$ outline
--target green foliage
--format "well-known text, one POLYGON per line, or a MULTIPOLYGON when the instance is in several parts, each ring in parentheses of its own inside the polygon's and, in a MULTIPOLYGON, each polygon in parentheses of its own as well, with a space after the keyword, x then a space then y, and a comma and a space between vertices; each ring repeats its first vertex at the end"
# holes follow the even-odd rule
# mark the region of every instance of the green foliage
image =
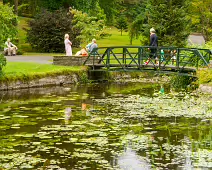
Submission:
POLYGON ((121 15, 118 19, 117 17, 116 25, 115 25, 117 29, 118 29, 121 31, 121 35, 122 37, 122 32, 127 30, 128 27, 127 22, 125 16, 121 15))
POLYGON ((88 75, 86 72, 82 72, 79 76, 80 78, 80 82, 86 84, 87 83, 91 83, 91 80, 89 80, 88 75))
POLYGON ((93 38, 99 39, 107 35, 104 30, 105 26, 104 21, 97 18, 104 18, 101 14, 97 17, 92 17, 87 14, 82 12, 75 9, 70 8, 70 10, 68 13, 61 9, 53 12, 45 11, 38 15, 35 19, 30 22, 30 26, 31 28, 28 32, 28 38, 29 42, 33 47, 39 51, 44 52, 64 52, 64 36, 67 32, 74 47, 79 47, 80 44, 84 42, 89 42, 93 38))
POLYGON ((168 4, 166 0, 153 0, 149 1, 146 1, 140 5, 140 10, 138 14, 138 11, 136 17, 132 23, 130 31, 130 34, 131 38, 135 38, 134 37, 138 38, 139 35, 144 35, 149 38, 149 30, 152 26, 156 29, 159 39, 159 45, 162 46, 172 46, 183 47, 186 45, 186 41, 188 36, 190 32, 190 18, 187 16, 188 12, 188 2, 183 0, 173 0, 168 2, 168 4))
POLYGON ((210 0, 192 0, 192 5, 190 9, 191 13, 192 25, 193 31, 200 32, 203 34, 205 41, 211 41, 212 39, 212 1, 210 0))
POLYGON ((211 68, 209 69, 203 69, 199 70, 197 75, 198 75, 199 80, 199 84, 211 84, 212 86, 212 69, 211 68))
POLYGON ((173 77, 172 75, 170 82, 172 87, 176 89, 177 90, 183 89, 187 89, 189 87, 193 80, 193 77, 186 76, 180 75, 174 75, 173 77))
POLYGON ((210 49, 212 49, 212 40, 210 41, 209 41, 205 44, 205 48, 210 49))
POLYGON ((22 4, 18 6, 18 14, 21 16, 28 17, 32 17, 33 16, 30 9, 30 4, 22 4))
POLYGON ((106 35, 104 30, 105 26, 104 20, 100 20, 96 17, 91 17, 86 13, 81 12, 83 11, 79 11, 71 8, 69 13, 73 16, 73 22, 72 20, 73 26, 73 32, 76 36, 76 38, 79 42, 80 44, 89 42, 90 40, 94 38, 99 39, 106 35))
POLYGON ((8 6, 9 5, 4 5, 0 4, 0 47, 3 47, 4 43, 5 42, 7 38, 15 39, 17 32, 16 26, 17 24, 17 17, 13 12, 13 8, 8 6))
POLYGON ((102 9, 103 9, 105 14, 106 14, 106 19, 107 25, 113 25, 115 20, 115 16, 118 12, 119 14, 118 7, 119 9, 119 4, 124 1, 120 0, 99 0, 99 4, 102 9))
POLYGON ((0 75, 1 77, 3 73, 2 70, 5 65, 6 67, 7 62, 6 59, 3 54, 0 53, 0 75))
POLYGON ((73 44, 73 46, 77 46, 78 44, 75 40, 75 36, 72 31, 72 17, 68 16, 66 12, 62 10, 59 10, 54 12, 44 11, 38 15, 35 19, 30 21, 30 25, 31 29, 29 30, 27 34, 29 43, 33 46, 32 47, 42 52, 64 52, 64 36, 67 32, 68 33, 73 44))

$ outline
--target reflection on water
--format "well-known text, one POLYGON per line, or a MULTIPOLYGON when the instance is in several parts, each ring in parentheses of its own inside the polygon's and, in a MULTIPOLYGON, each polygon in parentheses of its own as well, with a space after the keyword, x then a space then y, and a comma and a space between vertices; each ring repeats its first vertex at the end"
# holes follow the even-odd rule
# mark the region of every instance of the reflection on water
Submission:
POLYGON ((70 107, 66 107, 68 108, 65 108, 64 114, 66 115, 64 115, 65 119, 64 117, 65 121, 65 124, 68 124, 69 122, 69 120, 71 116, 72 109, 70 107))
POLYGON ((144 169, 142 170, 147 170, 151 169, 151 165, 150 165, 143 159, 144 160, 140 160, 139 156, 137 154, 134 150, 131 149, 133 148, 126 148, 125 152, 118 158, 118 165, 119 165, 121 169, 126 170, 131 170, 129 169, 135 170, 139 170, 144 169))
POLYGON ((4 91, 0 92, 1 99, 0 112, 0 168, 7 169, 63 169, 121 169, 126 170, 130 169, 134 170, 139 169, 195 169, 200 168, 208 169, 212 168, 212 120, 212 101, 210 96, 200 96, 194 93, 177 92, 171 91, 169 85, 147 84, 102 84, 70 86, 32 89, 13 91, 8 92, 4 91))

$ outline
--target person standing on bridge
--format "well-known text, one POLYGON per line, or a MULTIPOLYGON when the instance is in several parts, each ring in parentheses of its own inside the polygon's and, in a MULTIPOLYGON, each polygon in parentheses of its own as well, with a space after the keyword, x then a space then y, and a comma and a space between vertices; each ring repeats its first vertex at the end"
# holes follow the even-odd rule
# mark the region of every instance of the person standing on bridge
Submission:
POLYGON ((67 34, 66 33, 64 38, 65 40, 64 41, 66 53, 66 56, 72 56, 72 46, 71 48, 72 44, 72 43, 69 39, 69 35, 67 34))
POLYGON ((145 61, 146 66, 148 64, 151 58, 156 60, 157 54, 158 39, 157 34, 156 36, 156 32, 154 28, 151 28, 150 31, 150 42, 149 46, 152 46, 153 48, 150 47, 150 57, 146 63, 145 61))

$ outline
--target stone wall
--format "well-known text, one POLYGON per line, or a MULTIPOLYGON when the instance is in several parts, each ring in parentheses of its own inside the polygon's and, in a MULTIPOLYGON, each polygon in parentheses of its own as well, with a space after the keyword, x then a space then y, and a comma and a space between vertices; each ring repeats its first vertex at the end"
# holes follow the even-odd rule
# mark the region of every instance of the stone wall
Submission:
POLYGON ((57 85, 70 84, 79 82, 79 76, 76 74, 72 74, 70 75, 63 75, 51 76, 43 78, 39 78, 31 80, 26 81, 28 80, 23 81, 19 80, 11 82, 0 82, 0 90, 4 90, 19 89, 29 88, 36 87, 41 87, 53 85, 57 85))
MULTIPOLYGON (((53 56, 53 65, 57 65, 70 66, 82 66, 88 57, 82 56, 53 56)), ((98 60, 97 55, 94 59, 92 56, 90 56, 86 63, 88 64, 97 63, 99 62, 99 58, 98 60)))

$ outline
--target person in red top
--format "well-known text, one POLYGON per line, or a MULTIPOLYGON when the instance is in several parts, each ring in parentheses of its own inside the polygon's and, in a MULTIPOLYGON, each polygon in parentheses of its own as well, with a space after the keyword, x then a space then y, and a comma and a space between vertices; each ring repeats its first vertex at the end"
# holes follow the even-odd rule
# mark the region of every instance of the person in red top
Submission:
POLYGON ((87 53, 86 48, 83 48, 74 55, 76 56, 88 56, 88 51, 87 53))

